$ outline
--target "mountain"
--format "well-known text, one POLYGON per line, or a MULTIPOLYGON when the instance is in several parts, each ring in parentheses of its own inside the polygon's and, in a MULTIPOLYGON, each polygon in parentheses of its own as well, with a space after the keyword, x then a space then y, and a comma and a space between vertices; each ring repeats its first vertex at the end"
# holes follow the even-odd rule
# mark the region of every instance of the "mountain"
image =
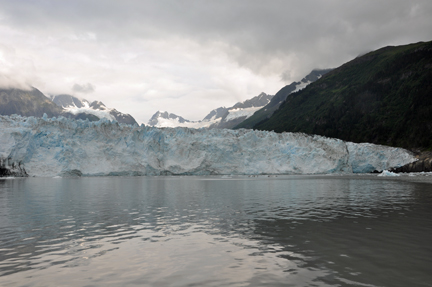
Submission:
POLYGON ((214 110, 207 115, 204 119, 209 118, 211 114, 216 113, 210 119, 219 121, 210 126, 210 128, 226 128, 230 129, 236 126, 251 116, 257 111, 269 103, 273 97, 272 95, 268 95, 262 92, 261 94, 255 97, 250 99, 243 102, 238 102, 233 106, 224 110, 221 108, 214 110))
POLYGON ((0 116, 0 176, 70 176, 89 175, 93 176, 112 175, 168 175, 175 174, 190 175, 245 174, 309 174, 332 173, 362 173, 387 169, 415 161, 413 154, 407 150, 370 144, 357 144, 315 135, 311 136, 299 133, 289 133, 279 134, 272 132, 251 130, 203 129, 186 129, 182 128, 162 129, 145 126, 129 125, 119 125, 105 119, 95 122, 64 119, 5 116, 0 116))
POLYGON ((219 107, 219 108, 212 110, 209 114, 204 117, 203 121, 211 121, 212 119, 221 118, 224 116, 228 113, 228 109, 224 107, 219 107))
POLYGON ((114 109, 107 108, 101 101, 95 101, 90 104, 87 100, 64 94, 50 97, 51 99, 47 97, 37 89, 33 87, 29 90, 15 89, 0 89, 0 115, 10 115, 15 114, 23 116, 27 116, 42 117, 45 113, 49 117, 57 117, 61 116, 69 118, 96 121, 103 118, 111 120, 117 120, 119 123, 132 124, 136 123, 135 119, 129 114, 124 114, 114 109))
POLYGON ((36 88, 32 88, 29 90, 15 89, 0 89, 0 115, 8 115, 17 114, 23 116, 31 116, 42 117, 45 112, 48 117, 58 116, 62 113, 62 109, 55 104, 36 88))
POLYGON ((51 100, 57 105, 63 108, 73 107, 82 108, 86 106, 89 106, 90 104, 87 100, 78 98, 67 94, 60 94, 62 95, 51 96, 51 100))
POLYGON ((157 111, 151 118, 148 123, 148 125, 156 127, 178 127, 201 128, 232 128, 252 115, 256 111, 268 104, 273 96, 263 93, 246 101, 237 103, 233 106, 228 108, 222 107, 213 110, 200 121, 190 121, 185 119, 180 116, 170 113, 157 111))
POLYGON ((290 94, 298 91, 304 88, 311 83, 315 82, 317 80, 327 73, 333 69, 324 69, 320 70, 316 69, 318 70, 314 70, 299 82, 294 82, 284 87, 276 93, 269 103, 260 109, 256 111, 253 115, 243 121, 234 127, 235 129, 242 128, 252 128, 258 123, 268 118, 278 109, 281 104, 290 94))
POLYGON ((189 123, 190 121, 183 118, 183 117, 175 115, 176 114, 160 111, 158 111, 152 116, 148 122, 148 125, 158 127, 171 127, 175 126, 179 124, 189 123))
POLYGON ((115 120, 120 123, 129 124, 135 124, 137 123, 133 117, 128 114, 124 114, 116 110, 117 109, 108 108, 100 101, 96 101, 90 102, 85 99, 81 99, 71 95, 64 94, 60 95, 52 96, 51 97, 52 102, 58 106, 64 109, 65 112, 75 115, 75 117, 79 118, 86 117, 90 120, 98 120, 102 118, 106 118, 110 120, 115 120))
POLYGON ((148 125, 154 127, 161 128, 170 127, 168 128, 183 127, 192 128, 196 129, 201 128, 208 128, 216 122, 212 120, 193 121, 187 120, 182 117, 175 114, 164 111, 157 111, 150 119, 147 124, 148 125))
POLYGON ((269 119, 255 125, 256 129, 265 130, 300 132, 327 136, 355 142, 368 142, 410 148, 432 149, 432 42, 422 42, 408 45, 385 47, 359 57, 326 74, 321 78, 304 89, 288 97, 269 119))

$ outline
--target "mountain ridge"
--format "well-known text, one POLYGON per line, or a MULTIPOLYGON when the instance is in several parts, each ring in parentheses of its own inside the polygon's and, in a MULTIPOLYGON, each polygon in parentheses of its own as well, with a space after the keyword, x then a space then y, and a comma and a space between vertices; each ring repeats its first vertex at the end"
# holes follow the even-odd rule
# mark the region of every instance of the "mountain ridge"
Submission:
POLYGON ((33 87, 29 90, 25 90, 13 88, 5 89, 0 89, 0 115, 8 115, 17 114, 23 116, 31 116, 42 117, 44 113, 51 117, 60 115, 63 110, 54 103, 41 92, 33 87))
POLYGON ((122 113, 112 108, 107 108, 103 102, 96 100, 90 103, 88 100, 79 98, 68 94, 60 94, 62 95, 51 96, 52 101, 56 104, 61 107, 68 112, 78 116, 83 115, 91 115, 89 117, 96 117, 92 120, 97 120, 101 118, 105 118, 118 121, 119 123, 130 124, 137 124, 136 120, 130 115, 122 113))
POLYGON ((7 88, 9 89, 0 88, 0 115, 10 115, 15 114, 23 116, 27 116, 42 117, 45 113, 49 118, 62 116, 75 119, 87 119, 91 121, 96 121, 102 118, 107 118, 111 120, 116 120, 120 123, 129 124, 136 124, 135 120, 131 115, 121 113, 115 109, 107 108, 102 102, 98 101, 91 102, 71 95, 65 94, 55 96, 47 97, 35 87, 31 87, 30 91, 16 88, 7 88))
POLYGON ((356 58, 338 67, 304 89, 287 98, 270 118, 257 124, 253 127, 260 130, 273 130, 277 132, 301 132, 326 136, 354 142, 365 142, 410 148, 432 149, 432 41, 399 46, 387 46, 356 58))
POLYGON ((317 80, 333 69, 314 69, 300 81, 291 83, 291 84, 285 86, 277 92, 270 102, 259 110, 255 112, 252 116, 246 119, 234 127, 234 129, 245 128, 252 128, 258 123, 268 118, 278 109, 282 102, 286 100, 289 95, 300 90, 304 88, 309 84, 317 80))
POLYGON ((232 106, 227 108, 225 107, 220 107, 210 111, 201 121, 189 121, 180 116, 167 112, 163 112, 159 111, 154 114, 149 121, 147 125, 158 127, 177 127, 182 126, 192 128, 231 128, 233 127, 246 118, 252 115, 256 110, 269 103, 273 96, 261 92, 259 95, 241 102, 238 102, 232 106))

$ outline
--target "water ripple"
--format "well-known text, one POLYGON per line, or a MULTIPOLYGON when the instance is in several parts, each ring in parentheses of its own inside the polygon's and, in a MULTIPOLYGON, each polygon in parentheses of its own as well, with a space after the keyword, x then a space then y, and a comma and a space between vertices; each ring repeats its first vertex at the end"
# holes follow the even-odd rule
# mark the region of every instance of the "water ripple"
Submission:
POLYGON ((93 178, 71 179, 30 179, 6 182, 7 187, 0 185, 0 281, 2 286, 56 286, 61 284, 99 286, 363 286, 427 286, 432 280, 428 267, 432 262, 432 250, 429 243, 432 232, 432 200, 429 185, 368 179, 350 179, 342 177, 290 177, 282 178, 213 180, 209 177, 167 178, 93 178))

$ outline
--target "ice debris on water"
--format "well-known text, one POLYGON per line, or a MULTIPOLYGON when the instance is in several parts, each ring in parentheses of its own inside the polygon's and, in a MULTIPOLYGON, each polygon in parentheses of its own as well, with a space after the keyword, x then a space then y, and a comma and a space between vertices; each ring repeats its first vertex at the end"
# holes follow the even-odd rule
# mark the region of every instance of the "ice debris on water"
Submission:
POLYGON ((403 149, 365 143, 357 144, 320 136, 297 133, 279 133, 264 131, 248 130, 168 128, 157 128, 140 125, 127 125, 105 119, 95 122, 63 118, 41 118, 14 116, 0 116, 0 158, 7 159, 9 163, 20 163, 25 169, 29 176, 66 176, 147 175, 213 175, 303 174, 348 173, 365 173, 404 165, 415 160, 411 153, 403 149))
POLYGON ((387 170, 383 170, 382 173, 381 173, 377 176, 390 176, 394 177, 397 176, 401 176, 398 174, 387 170))

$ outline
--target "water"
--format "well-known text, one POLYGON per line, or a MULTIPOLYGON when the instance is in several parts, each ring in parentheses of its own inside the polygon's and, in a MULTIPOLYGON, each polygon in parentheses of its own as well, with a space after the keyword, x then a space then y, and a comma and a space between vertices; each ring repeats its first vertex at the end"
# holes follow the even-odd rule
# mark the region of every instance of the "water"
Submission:
POLYGON ((235 178, 213 177, 170 177, 36 178, 0 180, 0 286, 432 286, 432 184, 371 177, 315 176, 286 176, 282 177, 239 177, 235 178))

